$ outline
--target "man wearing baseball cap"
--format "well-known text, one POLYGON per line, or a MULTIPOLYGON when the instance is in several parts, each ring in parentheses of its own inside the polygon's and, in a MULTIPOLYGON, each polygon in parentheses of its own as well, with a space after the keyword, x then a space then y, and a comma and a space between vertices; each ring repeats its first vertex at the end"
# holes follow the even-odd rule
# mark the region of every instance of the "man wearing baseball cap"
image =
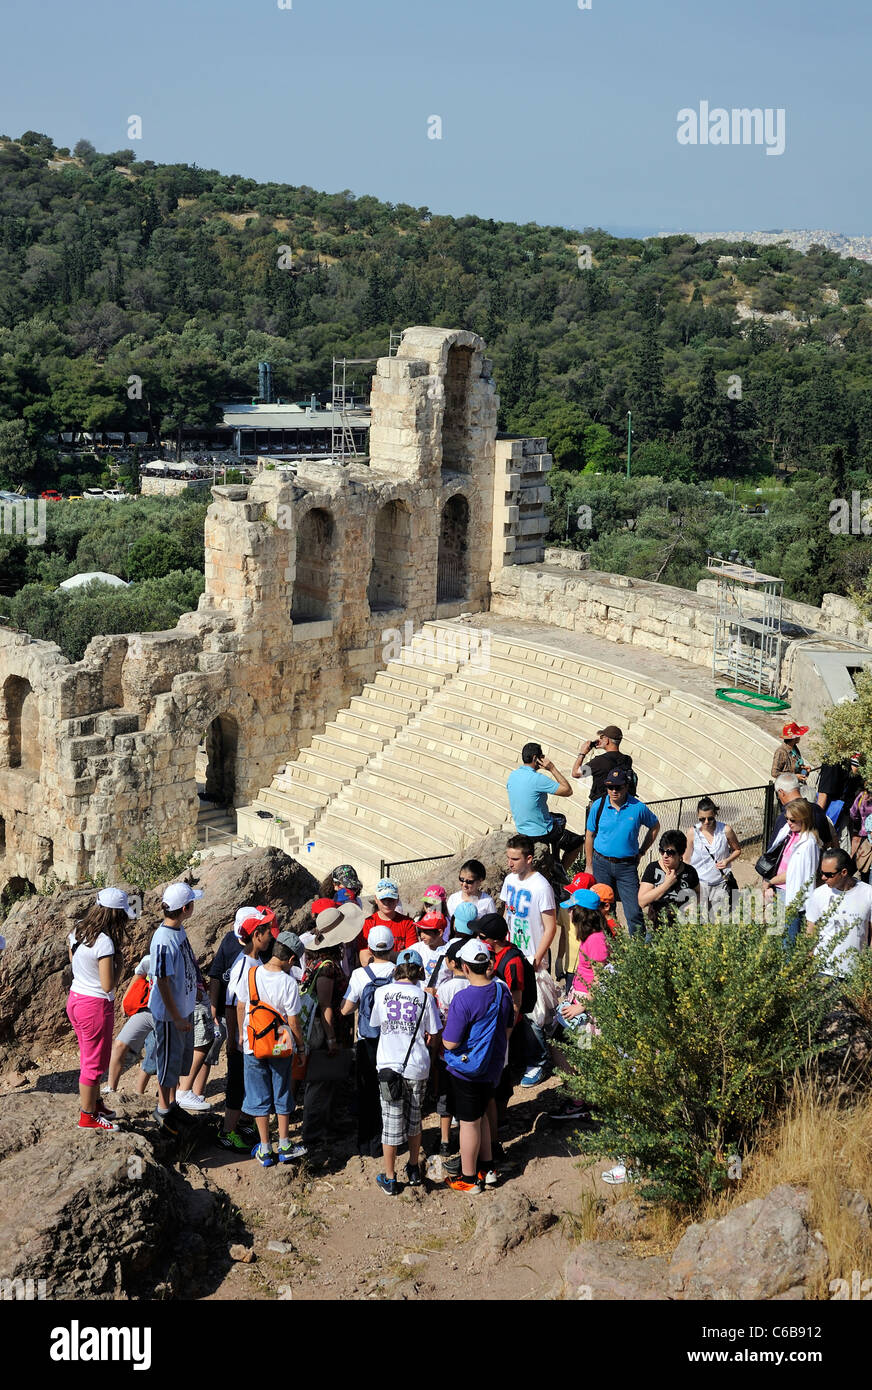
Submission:
POLYGON ((588 811, 586 833, 586 866, 598 882, 612 887, 621 903, 631 936, 644 928, 644 917, 638 903, 639 880, 638 865, 656 839, 661 824, 654 812, 630 792, 630 774, 623 768, 614 768, 606 777, 606 795, 592 803, 588 811), (647 831, 643 843, 639 844, 639 834, 643 828, 647 831))
POLYGON ((609 772, 616 768, 622 768, 628 771, 632 769, 632 756, 620 752, 620 747, 623 737, 623 731, 616 725, 607 725, 597 733, 596 739, 589 739, 582 745, 571 774, 574 779, 590 775, 591 781, 589 802, 595 801, 606 793, 605 780, 609 772), (596 756, 591 759, 583 773, 582 764, 593 749, 597 750, 596 756))
POLYGON ((792 722, 783 726, 782 745, 777 749, 773 759, 771 774, 773 779, 785 772, 795 775, 801 783, 806 784, 810 770, 799 750, 799 739, 809 731, 808 727, 792 722))
POLYGON ((394 942, 393 949, 395 953, 416 947, 417 943, 417 925, 409 916, 401 916, 398 908, 400 895, 398 885, 392 879, 384 878, 378 881, 375 891, 376 904, 374 912, 365 920, 359 943, 360 965, 364 966, 374 957, 368 946, 369 932, 376 926, 386 926, 391 929, 394 942))
POLYGON ((174 882, 166 886, 162 896, 163 921, 152 937, 148 951, 154 983, 150 998, 150 1008, 155 1021, 155 1057, 157 1066, 158 1102, 155 1114, 172 1132, 177 1133, 175 1095, 180 1076, 186 1076, 191 1068, 193 1056, 193 1018, 197 984, 197 964, 185 930, 185 923, 192 917, 194 902, 203 896, 202 890, 194 889, 186 882, 174 882))

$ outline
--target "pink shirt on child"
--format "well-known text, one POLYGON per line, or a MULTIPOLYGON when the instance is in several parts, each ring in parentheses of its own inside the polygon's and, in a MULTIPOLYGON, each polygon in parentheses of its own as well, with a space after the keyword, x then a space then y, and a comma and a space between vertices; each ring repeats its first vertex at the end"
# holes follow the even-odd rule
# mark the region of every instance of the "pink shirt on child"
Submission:
POLYGON ((594 964, 604 963, 608 958, 609 950, 608 942, 604 933, 600 931, 594 931, 585 941, 580 943, 577 969, 572 982, 572 991, 574 995, 586 997, 589 992, 588 986, 594 982, 594 964))

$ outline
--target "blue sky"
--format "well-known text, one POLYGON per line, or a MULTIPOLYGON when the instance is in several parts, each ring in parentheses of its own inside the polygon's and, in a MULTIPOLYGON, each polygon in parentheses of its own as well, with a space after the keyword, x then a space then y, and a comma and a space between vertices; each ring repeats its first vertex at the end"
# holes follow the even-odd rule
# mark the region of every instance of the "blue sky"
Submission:
POLYGON ((292 10, 279 10, 277 0, 40 0, 6 9, 0 71, 0 131, 13 136, 34 128, 71 147, 83 135, 101 150, 134 147, 139 158, 198 164, 263 180, 366 193, 447 213, 642 232, 813 227, 872 236, 872 108, 867 100, 872 7, 863 0, 596 0, 584 11, 575 0, 292 0, 292 10), (677 112, 705 100, 712 106, 785 108, 786 149, 770 157, 761 146, 679 145, 677 112), (127 118, 142 116, 143 139, 128 139, 127 118), (442 140, 427 139, 428 116, 442 118, 442 140))

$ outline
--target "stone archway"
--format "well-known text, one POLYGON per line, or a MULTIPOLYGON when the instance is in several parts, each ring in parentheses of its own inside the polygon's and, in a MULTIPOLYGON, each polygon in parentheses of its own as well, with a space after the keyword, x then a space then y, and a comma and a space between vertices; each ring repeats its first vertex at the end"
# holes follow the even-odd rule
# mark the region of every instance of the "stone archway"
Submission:
POLYGON ((465 495, 458 493, 448 499, 443 508, 440 532, 437 568, 437 603, 462 600, 467 597, 469 580, 468 573, 468 549, 469 505, 465 495))
POLYGON ((406 607, 412 570, 411 539, 411 514, 405 502, 395 500, 382 507, 376 516, 372 563, 367 593, 370 613, 406 607))
POLYGON ((236 719, 229 715, 220 715, 213 719, 206 730, 204 741, 198 753, 198 790, 202 776, 203 794, 205 798, 222 806, 234 805, 236 790, 239 731, 236 719))
POLYGON ((442 468, 452 472, 468 474, 472 470, 475 460, 470 444, 469 421, 472 380, 473 347, 454 344, 448 351, 444 382, 445 400, 442 430, 442 468))
POLYGON ((3 688, 3 712, 6 728, 7 760, 9 768, 18 768, 38 775, 41 765, 41 747, 39 737, 39 722, 38 699, 29 682, 25 678, 13 675, 7 678, 3 688))
POLYGON ((297 534, 295 575, 292 600, 291 619, 296 624, 328 620, 332 615, 331 592, 333 566, 335 561, 334 550, 335 525, 331 513, 321 508, 312 508, 301 520, 297 534))

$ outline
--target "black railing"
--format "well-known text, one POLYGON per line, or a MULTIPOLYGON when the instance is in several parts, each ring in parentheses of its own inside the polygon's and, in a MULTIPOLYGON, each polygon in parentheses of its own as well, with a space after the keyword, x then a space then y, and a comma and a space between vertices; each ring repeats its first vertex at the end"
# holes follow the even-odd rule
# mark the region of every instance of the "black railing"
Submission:
POLYGON ((435 866, 455 857, 453 853, 425 858, 390 862, 382 860, 380 873, 383 878, 391 878, 401 887, 420 874, 424 874, 426 866, 431 865, 435 866))

